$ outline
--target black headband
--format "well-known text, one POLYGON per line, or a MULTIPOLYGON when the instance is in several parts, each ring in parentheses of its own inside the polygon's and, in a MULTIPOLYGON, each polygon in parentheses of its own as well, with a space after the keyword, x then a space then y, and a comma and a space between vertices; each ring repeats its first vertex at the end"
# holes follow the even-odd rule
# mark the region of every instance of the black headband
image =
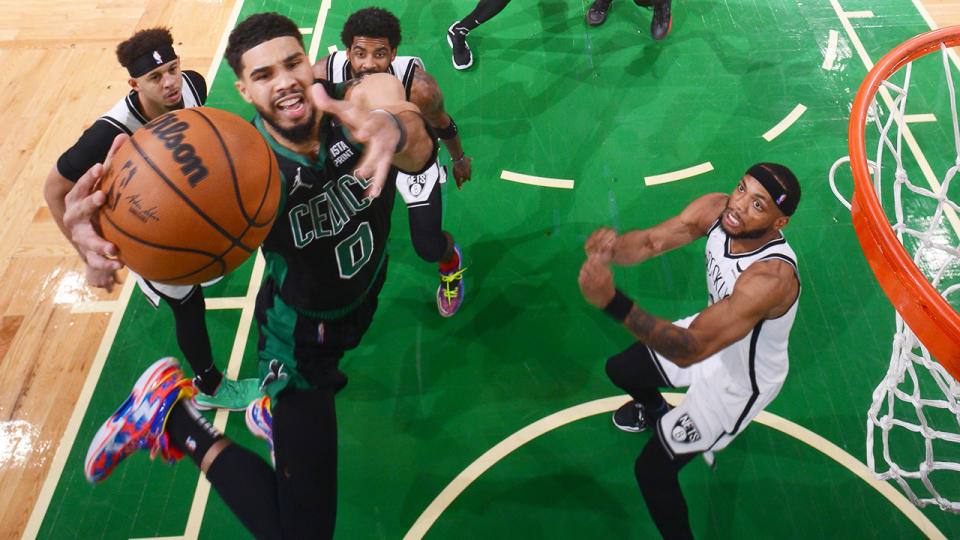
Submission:
POLYGON ((172 46, 164 46, 147 53, 134 60, 127 68, 131 77, 136 78, 144 75, 152 70, 177 58, 172 46))
POLYGON ((793 200, 773 174, 760 164, 757 164, 750 167, 746 173, 758 181, 766 190, 775 204, 785 216, 791 216, 794 212, 797 205, 797 201, 793 200))

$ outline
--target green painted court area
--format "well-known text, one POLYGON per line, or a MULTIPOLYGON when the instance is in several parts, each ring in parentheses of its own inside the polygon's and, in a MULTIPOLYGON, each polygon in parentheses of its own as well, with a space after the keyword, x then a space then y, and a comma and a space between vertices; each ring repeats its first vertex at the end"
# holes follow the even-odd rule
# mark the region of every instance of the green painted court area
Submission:
MULTIPOLYGON (((465 250, 467 298, 459 313, 446 321, 435 311, 436 268, 419 260, 410 245, 406 212, 398 197, 391 240, 389 273, 377 315, 362 344, 342 361, 351 382, 338 396, 340 454, 337 538, 402 538, 433 499, 467 466, 509 435, 559 410, 621 393, 605 378, 604 359, 631 344, 631 336, 582 299, 576 281, 587 235, 600 225, 641 229, 672 216, 700 193, 731 190, 748 166, 757 161, 783 162, 797 173, 805 192, 785 235, 799 256, 803 292, 790 346, 792 372, 769 412, 809 429, 865 463, 865 416, 873 388, 887 370, 894 313, 866 265, 846 210, 831 194, 826 175, 834 160, 846 154, 846 124, 850 103, 866 71, 830 1, 676 0, 672 32, 664 42, 649 39, 650 11, 616 0, 604 27, 588 27, 583 20, 589 1, 517 1, 468 37, 477 62, 465 73, 453 70, 444 36, 447 26, 473 8, 474 1, 378 2, 398 15, 405 31, 399 54, 419 55, 439 83, 473 165, 473 180, 458 192, 452 182, 444 187, 444 224, 465 250), (501 180, 501 171, 575 181, 573 190, 540 187, 501 180), (710 162, 712 172, 649 187, 643 179, 710 162), (762 137, 800 104, 806 109, 797 121, 770 142, 762 137), (823 64, 831 29, 839 33, 836 58, 828 70, 823 64)), ((529 442, 490 467, 438 516, 426 538, 653 538, 657 535, 633 478, 633 462, 650 435, 621 433, 603 413, 564 425, 529 442)), ((701 538, 922 538, 924 534, 878 492, 818 450, 780 432, 755 423, 718 456, 715 471, 697 458, 680 475, 695 534, 701 538)), ((96 428, 120 404, 141 371, 158 357, 178 354, 169 310, 156 311, 135 291, 41 528, 40 538, 148 538, 184 535, 199 474, 188 459, 172 467, 149 460, 145 452, 130 457, 105 483, 91 487, 83 478, 83 458, 96 428)), ((615 270, 616 283, 646 309, 672 320, 700 311, 706 303, 702 241, 632 268, 615 270)), ((850 20, 872 61, 905 39, 929 29, 912 3, 906 0, 839 0, 844 12, 871 11, 873 16, 850 20)), ((954 159, 949 121, 916 126, 917 138, 939 175, 954 159)), ((200 539, 247 537, 247 533, 213 492, 202 515, 200 539)), ((240 322, 239 309, 208 312, 215 355, 225 368, 240 322)), ((345 18, 366 2, 334 0, 319 35, 305 35, 306 46, 319 39, 320 57, 338 41, 345 18)), ((319 2, 247 2, 239 16, 277 9, 305 28, 316 27, 319 2)), ((233 88, 234 77, 224 62, 213 83, 208 104, 252 116, 233 88)), ((925 78, 917 67, 915 114, 944 97, 942 67, 925 78)), ((244 296, 253 266, 250 262, 206 292, 209 298, 244 296)), ((268 459, 266 444, 247 433, 242 413, 231 413, 225 433, 268 459)), ((960 517, 929 507, 922 511, 948 538, 960 538, 960 517)), ((255 327, 249 332, 240 375, 255 376, 255 327)), ((841 189, 852 192, 848 167, 837 176, 841 189)))

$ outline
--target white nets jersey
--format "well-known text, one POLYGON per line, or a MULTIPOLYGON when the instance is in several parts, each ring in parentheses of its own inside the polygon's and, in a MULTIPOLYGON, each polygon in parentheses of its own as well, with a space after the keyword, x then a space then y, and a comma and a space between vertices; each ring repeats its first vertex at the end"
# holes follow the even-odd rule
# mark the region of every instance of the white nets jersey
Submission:
MULTIPOLYGON (((420 175, 412 175, 397 170, 396 188, 408 207, 427 206, 429 197, 436 185, 445 183, 447 178, 447 169, 436 161, 420 175)), ((424 70, 423 62, 419 57, 409 56, 398 56, 388 65, 388 72, 400 79, 405 91, 406 98, 409 99, 416 69, 424 70)), ((326 64, 327 77, 331 82, 338 83, 350 80, 354 75, 346 51, 336 51, 328 56, 326 64)))
MULTIPOLYGON (((405 89, 407 99, 409 99, 414 73, 417 69, 424 70, 423 62, 419 57, 409 56, 397 56, 388 67, 388 72, 400 79, 405 89)), ((353 78, 354 74, 346 51, 336 51, 328 56, 326 64, 327 77, 331 82, 338 83, 345 82, 353 78)))
MULTIPOLYGON (((786 314, 776 318, 762 320, 743 338, 701 362, 682 369, 655 352, 655 357, 666 380, 674 387, 689 387, 683 402, 660 419, 657 432, 670 452, 677 454, 723 449, 762 410, 776 397, 784 383, 789 367, 787 350, 789 335, 797 310, 800 290, 786 314)), ((738 278, 750 265, 759 261, 775 259, 790 264, 799 279, 795 254, 782 235, 754 251, 734 254, 730 250, 730 240, 717 219, 708 232, 705 254, 706 276, 710 305, 731 295, 738 278)), ((686 328, 695 319, 695 315, 674 323, 686 328)))

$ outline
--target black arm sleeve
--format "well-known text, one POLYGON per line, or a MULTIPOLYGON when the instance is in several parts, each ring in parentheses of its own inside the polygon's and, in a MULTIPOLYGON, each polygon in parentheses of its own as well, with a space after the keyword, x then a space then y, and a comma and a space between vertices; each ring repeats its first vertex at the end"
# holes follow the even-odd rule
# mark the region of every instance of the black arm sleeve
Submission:
POLYGON ((60 156, 57 162, 57 168, 59 173, 70 181, 75 182, 94 164, 103 162, 115 137, 123 132, 118 126, 99 118, 81 136, 77 142, 60 156))
POLYGON ((195 91, 202 106, 206 103, 207 95, 207 87, 204 77, 197 72, 190 70, 185 70, 181 73, 187 78, 187 81, 195 91))

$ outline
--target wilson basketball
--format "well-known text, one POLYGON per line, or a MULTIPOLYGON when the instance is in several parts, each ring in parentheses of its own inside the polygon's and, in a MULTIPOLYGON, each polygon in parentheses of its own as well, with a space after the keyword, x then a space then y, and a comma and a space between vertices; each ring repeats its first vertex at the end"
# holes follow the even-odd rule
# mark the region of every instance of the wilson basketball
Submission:
POLYGON ((172 284, 197 284, 228 273, 246 260, 264 240, 276 216, 281 195, 281 178, 277 162, 267 142, 250 123, 235 115, 218 109, 199 107, 170 112, 149 122, 119 148, 102 180, 101 188, 108 196, 99 213, 99 223, 103 237, 117 246, 119 259, 132 270, 149 280, 172 284))

